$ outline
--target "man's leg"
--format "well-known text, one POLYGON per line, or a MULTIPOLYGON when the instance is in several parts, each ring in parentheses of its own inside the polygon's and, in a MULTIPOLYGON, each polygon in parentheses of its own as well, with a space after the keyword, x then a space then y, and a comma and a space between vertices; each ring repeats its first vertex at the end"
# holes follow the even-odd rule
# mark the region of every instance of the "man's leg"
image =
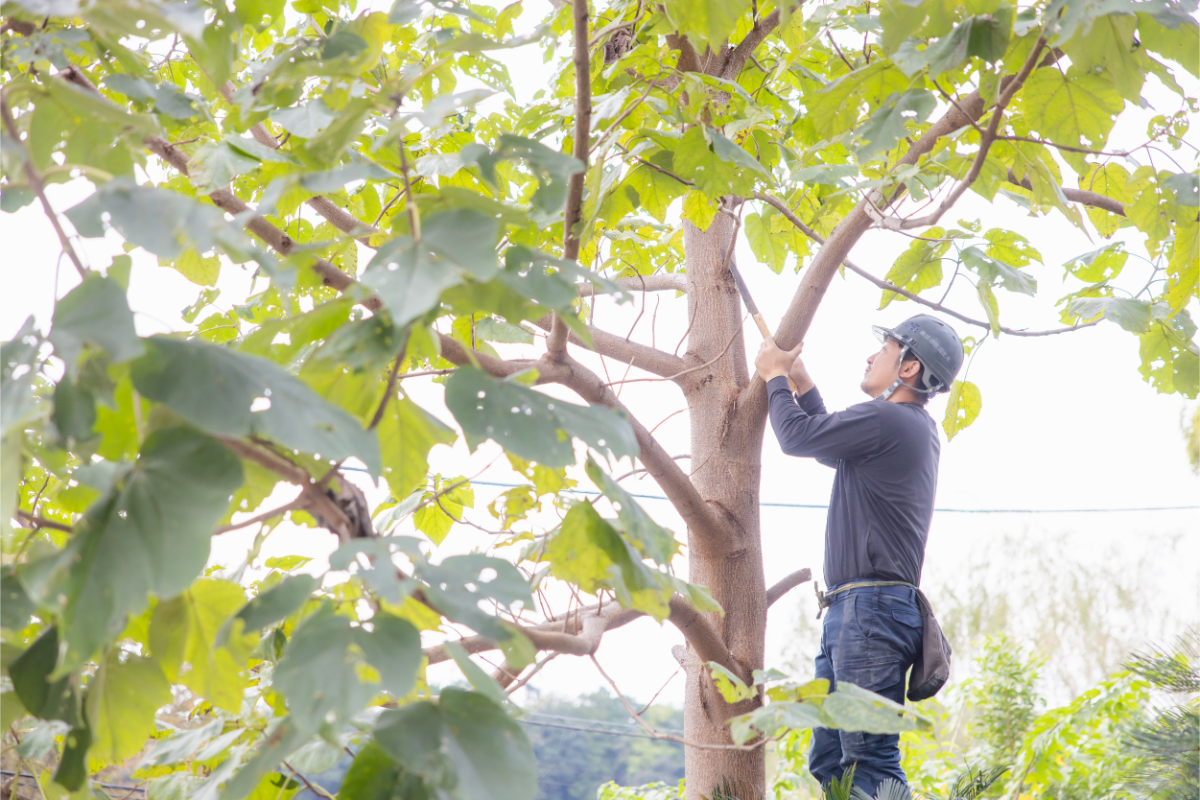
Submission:
MULTIPOLYGON (((842 778, 842 750, 839 731, 822 728, 813 728, 809 759, 809 771, 823 787, 833 780, 842 778)), ((832 686, 834 678, 833 667, 822 646, 822 651, 815 660, 816 678, 829 680, 832 686)))
MULTIPOLYGON (((843 625, 845 632, 838 643, 831 649, 831 660, 837 680, 852 683, 903 704, 905 688, 905 674, 914 659, 921 642, 921 627, 913 627, 910 612, 916 612, 916 603, 885 593, 856 592, 843 603, 843 625)), ((840 736, 843 770, 855 765, 854 786, 873 796, 882 781, 890 777, 903 783, 907 778, 900 765, 899 736, 895 734, 879 734, 841 731, 840 736)), ((921 625, 918 611, 915 625, 921 625)))

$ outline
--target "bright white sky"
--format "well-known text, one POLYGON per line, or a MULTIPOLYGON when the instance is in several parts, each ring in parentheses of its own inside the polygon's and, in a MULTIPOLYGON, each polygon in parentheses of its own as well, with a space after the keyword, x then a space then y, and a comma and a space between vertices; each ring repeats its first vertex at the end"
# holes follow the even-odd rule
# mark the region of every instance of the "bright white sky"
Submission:
MULTIPOLYGON (((983 410, 978 422, 942 449, 938 507, 964 509, 1121 508, 1196 504, 1198 486, 1186 460, 1179 416, 1189 405, 1177 396, 1159 395, 1138 376, 1138 340, 1106 321, 1086 331, 1056 337, 989 341, 971 367, 970 377, 982 390, 983 410)), ((1182 533, 1177 552, 1158 554, 1163 572, 1157 595, 1146 598, 1147 630, 1153 632, 1160 610, 1170 608, 1182 619, 1199 620, 1200 514, 1179 512, 1039 515, 938 513, 930 533, 924 584, 932 587, 955 579, 971 559, 1004 534, 1032 541, 1069 532, 1080 562, 1109 557, 1114 550, 1131 561, 1162 542, 1158 535, 1182 533)), ((853 273, 834 280, 806 340, 805 359, 831 410, 865 400, 857 388, 866 356, 878 349, 869 325, 892 325, 921 309, 899 302, 878 313, 879 291, 853 273)), ((1030 269, 1039 281, 1038 298, 1002 294, 1001 317, 1007 327, 1038 329, 1059 327, 1052 301, 1078 286, 1063 280, 1065 260, 1100 246, 1057 215, 1036 219, 1002 198, 992 207, 969 192, 946 220, 973 219, 1021 233, 1042 253, 1046 265, 1030 269)), ((56 237, 38 207, 0 216, 0 237, 8 248, 0 307, 0 339, 10 339, 29 313, 47 330, 56 294, 59 298, 79 281, 69 264, 60 264, 56 237)), ((598 657, 626 694, 647 700, 676 670, 669 648, 682 640, 673 628, 644 619, 607 635, 598 657)), ((806 565, 820 575, 825 511, 763 508, 766 583, 806 565)), ((200 288, 136 250, 129 297, 142 335, 186 328, 179 312, 194 301, 200 288)), ((763 501, 822 504, 828 501, 833 472, 812 462, 783 457, 768 431, 764 448, 763 501)), ((736 254, 752 294, 769 323, 778 321, 800 280, 791 270, 778 277, 758 263, 743 239, 736 254)), ((620 398, 651 428, 685 406, 681 393, 670 383, 626 384, 620 398)), ((686 329, 685 300, 662 293, 647 297, 648 307, 632 337, 651 343, 650 318, 658 301, 655 343, 672 350, 686 329)), ((588 660, 563 656, 547 667, 533 683, 542 690, 573 696, 605 685, 588 660)), ((1150 79, 1144 93, 1158 111, 1130 110, 1109 141, 1110 149, 1141 144, 1149 117, 1179 109, 1178 98, 1150 79)), ((335 547, 332 535, 282 527, 270 536, 261 555, 312 555, 316 568, 335 547)), ((769 656, 779 660, 797 614, 816 611, 807 584, 773 610, 768 632, 769 656)), ((882 276, 909 239, 872 230, 850 254, 856 263, 882 276)), ((463 446, 434 449, 431 468, 446 475, 476 475, 495 459, 500 450, 490 443, 472 456, 463 446)), ((550 74, 537 49, 499 52, 518 85, 518 100, 525 102, 550 74)), ((595 316, 598 326, 624 334, 637 316, 640 302, 622 307, 601 299, 595 316)), ((240 531, 215 541, 213 563, 235 568, 243 559, 253 533, 240 531)), ((689 452, 687 414, 682 412, 663 423, 655 434, 672 455, 689 452)), ((426 378, 402 384, 417 402, 452 425, 438 386, 426 378)), ((245 297, 251 287, 247 271, 227 265, 220 281, 222 311, 245 297)), ((487 546, 484 535, 460 525, 438 551, 447 554, 487 546)), ((85 242, 89 263, 102 268, 122 249, 116 237, 85 242)), ((969 282, 959 281, 947 303, 975 318, 984 316, 969 282)), ((85 182, 50 188, 51 202, 62 211, 91 192, 85 182)), ((682 539, 685 529, 667 502, 647 500, 644 507, 682 539)), ((486 526, 492 521, 484 508, 501 489, 476 485, 475 520, 486 526)), ((478 480, 514 481, 502 458, 478 480)), ((1140 234, 1130 229, 1117 232, 1131 253, 1144 254, 1140 234)), ((430 681, 444 683, 459 679, 452 664, 431 668, 430 681)), ((634 493, 662 494, 652 479, 624 481, 634 493)), ((518 27, 527 27, 543 15, 544 2, 531 2, 518 27)), ((676 676, 659 701, 681 703, 683 682, 676 676)), ((1149 268, 1132 257, 1125 271, 1143 282, 1149 268)), ((359 482, 374 503, 387 495, 363 476, 359 482)), ((930 411, 940 422, 945 406, 944 396, 932 401, 930 411)), ((1195 81, 1180 71, 1177 76, 1194 97, 1199 91, 1195 81)), ((745 340, 757 347, 758 333, 750 323, 745 340)), ((609 372, 616 381, 625 369, 609 362, 609 372)), ((290 497, 282 492, 266 502, 268 508, 290 497)), ((980 333, 952 321, 963 335, 980 333)), ((601 371, 598 358, 580 358, 601 371)), ((569 392, 547 390, 578 402, 569 392)))

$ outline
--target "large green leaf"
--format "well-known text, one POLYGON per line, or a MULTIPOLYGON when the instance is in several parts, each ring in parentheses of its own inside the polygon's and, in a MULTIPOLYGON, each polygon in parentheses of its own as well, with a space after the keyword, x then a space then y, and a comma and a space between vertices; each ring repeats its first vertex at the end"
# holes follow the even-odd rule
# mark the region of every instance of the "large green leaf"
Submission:
POLYGON ((622 607, 641 610, 661 621, 669 615, 669 599, 678 592, 699 609, 707 611, 721 610, 704 588, 687 583, 669 573, 644 564, 638 551, 610 522, 600 517, 590 503, 580 502, 571 507, 563 521, 559 531, 552 536, 546 546, 544 558, 551 563, 552 573, 557 577, 575 584, 590 594, 602 588, 612 589, 622 607))
POLYGON ((1082 322, 1095 320, 1102 317, 1116 323, 1125 330, 1142 335, 1148 332, 1153 310, 1151 303, 1133 298, 1105 297, 1087 298, 1075 298, 1068 306, 1068 313, 1082 322))
POLYGON ((1110 81, 1093 73, 1084 73, 1071 69, 1064 74, 1056 66, 1036 69, 1021 89, 1021 107, 1028 123, 1043 137, 1056 143, 1094 150, 1104 149, 1116 116, 1123 109, 1124 103, 1110 81))
POLYGON ((451 797, 461 800, 520 800, 534 797, 537 787, 536 768, 532 747, 522 729, 497 704, 477 693, 446 688, 437 703, 419 702, 384 712, 376 723, 374 734, 377 745, 407 770, 442 788, 451 797))
POLYGON ((212 704, 232 713, 237 713, 242 706, 243 691, 250 681, 243 673, 251 652, 257 643, 257 636, 237 630, 218 639, 223 627, 245 603, 245 595, 241 587, 227 581, 201 578, 178 597, 158 604, 153 613, 150 630, 150 649, 172 683, 181 683, 212 704))
POLYGON ((236 614, 246 632, 257 631, 280 622, 301 608, 321 583, 318 579, 308 575, 293 575, 285 578, 279 583, 262 592, 247 603, 236 614))
POLYGON ((1195 400, 1200 389, 1200 350, 1194 340, 1197 328, 1185 309, 1168 320, 1157 319, 1152 321, 1148 332, 1139 336, 1141 364, 1138 371, 1159 393, 1178 393, 1195 400))
POLYGON ((93 739, 90 752, 91 757, 114 763, 118 763, 141 751, 156 729, 155 716, 158 709, 172 702, 171 686, 156 660, 134 657, 122 661, 118 659, 118 650, 114 648, 103 662, 90 684, 87 699, 87 715, 93 739))
MULTIPOLYGON (((951 245, 950 241, 936 241, 914 240, 902 254, 898 257, 885 277, 887 281, 908 291, 917 294, 926 289, 939 285, 943 279, 942 258, 951 245)), ((885 290, 882 295, 880 309, 886 308, 898 295, 894 292, 885 290)), ((942 227, 934 227, 925 232, 925 236, 930 239, 936 239, 946 234, 942 227)))
POLYGON ((640 449, 629 423, 617 413, 601 406, 579 406, 549 397, 512 381, 498 380, 475 368, 460 368, 446 383, 446 404, 462 428, 469 444, 474 449, 487 439, 493 439, 510 452, 548 466, 565 466, 576 462, 571 437, 575 436, 601 451, 607 451, 615 457, 636 456, 640 449))
POLYGON ((906 126, 910 122, 919 125, 926 121, 936 105, 936 101, 931 92, 921 89, 913 89, 888 99, 855 133, 862 144, 856 149, 859 161, 865 161, 891 150, 898 142, 910 134, 906 126))
POLYGON ((351 624, 350 620, 334 613, 332 605, 326 604, 297 627, 273 673, 273 686, 287 698, 291 718, 301 731, 316 732, 324 723, 343 723, 363 708, 381 689, 403 697, 412 690, 421 656, 419 634, 408 621, 384 615, 377 619, 373 630, 351 624))
POLYGON ((111 362, 118 363, 141 355, 144 347, 134 328, 133 317, 126 299, 125 291, 115 280, 91 273, 82 283, 57 302, 55 307, 49 340, 55 345, 55 352, 72 369, 85 346, 95 346, 106 351, 111 362))
POLYGON ((65 553, 68 569, 63 625, 66 648, 60 669, 70 669, 84 662, 103 644, 122 632, 127 614, 143 611, 151 593, 167 599, 185 590, 205 567, 210 549, 210 537, 232 494, 243 482, 239 459, 213 439, 186 428, 165 428, 147 436, 136 464, 121 480, 117 488, 87 511, 65 553))
POLYGON ((13 689, 22 706, 33 716, 43 719, 57 719, 72 724, 78 724, 80 717, 74 676, 67 675, 57 678, 52 678, 59 656, 59 637, 57 627, 52 626, 43 633, 8 666, 8 674, 13 684, 13 689))
POLYGON ((693 36, 698 42, 698 49, 703 52, 705 43, 715 52, 721 50, 742 15, 751 9, 743 0, 667 0, 665 7, 667 16, 678 31, 693 36))
POLYGON ((658 525, 628 492, 602 470, 595 460, 589 457, 586 466, 587 475, 610 501, 617 513, 625 535, 634 545, 640 554, 661 565, 668 565, 679 552, 680 546, 670 531, 658 525))
POLYGON ((1078 279, 1087 283, 1098 283, 1116 278, 1124 268, 1129 254, 1125 252, 1123 241, 1114 243, 1075 257, 1067 261, 1064 266, 1068 272, 1078 279))
POLYGON ((1032 276, 1008 264, 973 246, 960 251, 963 264, 976 273, 983 279, 994 285, 998 284, 1007 290, 1032 296, 1036 294, 1037 282, 1032 276))
POLYGON ((146 340, 148 352, 131 366, 134 384, 144 397, 164 404, 189 422, 213 434, 237 437, 256 435, 268 437, 287 447, 314 454, 330 461, 357 456, 374 476, 380 474, 381 462, 378 439, 351 415, 317 395, 308 386, 268 359, 205 343, 159 336, 146 340))
POLYGON ((393 497, 404 498, 427 479, 429 451, 437 444, 450 445, 456 440, 456 432, 405 397, 392 399, 377 429, 382 452, 383 474, 393 497))

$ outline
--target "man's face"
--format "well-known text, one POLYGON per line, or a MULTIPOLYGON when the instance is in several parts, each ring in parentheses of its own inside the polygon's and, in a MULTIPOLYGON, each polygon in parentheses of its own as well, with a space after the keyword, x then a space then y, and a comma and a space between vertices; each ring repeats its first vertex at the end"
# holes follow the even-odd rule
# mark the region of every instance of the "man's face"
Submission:
POLYGON ((888 338, 879 351, 867 357, 867 366, 864 372, 864 378, 860 386, 863 392, 872 398, 876 398, 893 383, 896 379, 901 353, 901 347, 895 339, 888 338))

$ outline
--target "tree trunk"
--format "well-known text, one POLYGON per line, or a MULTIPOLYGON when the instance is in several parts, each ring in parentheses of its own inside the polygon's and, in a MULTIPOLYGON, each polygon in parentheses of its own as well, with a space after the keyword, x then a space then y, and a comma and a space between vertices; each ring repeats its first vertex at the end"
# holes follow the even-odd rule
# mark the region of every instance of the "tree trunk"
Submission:
MULTIPOLYGON (((689 581, 706 587, 724 610, 724 616, 707 615, 740 665, 748 683, 751 671, 764 667, 766 598, 760 536, 759 499, 763 423, 746 425, 738 417, 737 399, 749 382, 742 330, 743 311, 735 282, 724 261, 736 225, 728 215, 719 213, 706 232, 686 222, 684 237, 691 328, 688 338, 687 361, 698 366, 726 353, 712 365, 693 374, 686 390, 691 430, 691 466, 693 483, 710 507, 730 520, 737 539, 731 552, 712 553, 688 533, 689 581)), ((741 751, 686 747, 687 800, 699 800, 724 784, 737 789, 740 800, 761 796, 765 786, 765 755, 763 750, 741 751)), ((685 728, 687 739, 708 744, 731 744, 726 720, 759 705, 757 698, 731 707, 722 700, 707 673, 690 656, 686 665, 685 728)))

